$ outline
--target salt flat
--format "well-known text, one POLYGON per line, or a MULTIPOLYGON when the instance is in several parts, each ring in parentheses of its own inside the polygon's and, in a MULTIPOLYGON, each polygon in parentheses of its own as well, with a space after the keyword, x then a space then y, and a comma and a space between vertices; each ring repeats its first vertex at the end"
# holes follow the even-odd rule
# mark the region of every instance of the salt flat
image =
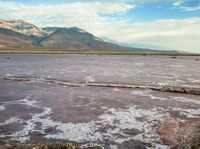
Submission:
POLYGON ((75 55, 18 55, 0 55, 0 77, 7 77, 11 76, 20 77, 35 77, 39 79, 18 81, 14 80, 0 80, 0 139, 11 140, 16 140, 22 142, 32 141, 63 140, 76 142, 83 146, 101 145, 111 149, 148 148, 166 149, 184 143, 184 137, 187 136, 191 129, 200 123, 200 96, 195 94, 191 94, 164 92, 147 89, 139 89, 90 86, 76 86, 78 87, 67 86, 41 81, 45 78, 76 82, 104 82, 111 83, 148 85, 167 86, 177 86, 198 88, 200 85, 200 70, 198 57, 187 57, 179 56, 175 58, 168 56, 121 56, 75 55))

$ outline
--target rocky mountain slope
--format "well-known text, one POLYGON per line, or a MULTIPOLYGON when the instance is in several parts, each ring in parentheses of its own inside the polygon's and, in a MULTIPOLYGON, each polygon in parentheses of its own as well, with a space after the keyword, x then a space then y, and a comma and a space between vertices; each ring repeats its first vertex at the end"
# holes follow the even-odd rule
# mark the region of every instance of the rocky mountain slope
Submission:
POLYGON ((34 49, 67 50, 90 50, 113 51, 145 51, 144 49, 132 48, 125 47, 105 41, 95 36, 88 32, 76 27, 67 28, 55 27, 40 28, 36 26, 21 20, 16 20, 8 21, 0 20, 0 49, 10 49, 8 50, 17 49, 34 49))
POLYGON ((7 29, 20 33, 30 36, 32 35, 40 37, 43 37, 49 35, 47 34, 49 33, 44 30, 38 27, 36 27, 36 26, 22 20, 12 20, 8 21, 0 20, 0 28, 3 28, 7 29))
POLYGON ((19 33, 8 29, 2 28, 0 28, 0 49, 11 49, 9 50, 18 49, 32 49, 36 48, 36 46, 38 42, 38 38, 34 36, 28 36, 24 34, 19 33))

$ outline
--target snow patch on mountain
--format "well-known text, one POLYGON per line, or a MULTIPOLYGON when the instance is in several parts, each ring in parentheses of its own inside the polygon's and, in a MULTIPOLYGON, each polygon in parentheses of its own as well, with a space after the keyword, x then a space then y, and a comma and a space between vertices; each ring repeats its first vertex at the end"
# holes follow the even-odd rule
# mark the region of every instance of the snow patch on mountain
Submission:
POLYGON ((44 37, 44 36, 48 35, 48 32, 45 31, 40 28, 33 25, 22 20, 11 20, 7 21, 3 20, 0 20, 0 28, 4 28, 7 29, 20 33, 30 36, 32 35, 40 37, 44 37))

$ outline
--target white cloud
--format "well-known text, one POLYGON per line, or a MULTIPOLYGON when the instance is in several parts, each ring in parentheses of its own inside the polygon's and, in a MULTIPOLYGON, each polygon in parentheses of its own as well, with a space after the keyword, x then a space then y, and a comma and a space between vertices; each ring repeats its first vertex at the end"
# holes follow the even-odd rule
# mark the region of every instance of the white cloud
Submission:
POLYGON ((79 2, 55 5, 34 5, 36 6, 14 3, 0 2, 0 12, 2 19, 21 19, 32 23, 39 26, 76 26, 84 29, 92 33, 97 36, 102 37, 106 37, 120 42, 129 43, 127 44, 133 43, 149 45, 154 45, 158 47, 163 47, 167 49, 188 50, 186 51, 200 52, 200 18, 193 18, 182 20, 162 20, 146 23, 136 23, 126 20, 126 18, 121 19, 117 19, 114 17, 105 17, 104 15, 118 16, 122 15, 131 9, 135 9, 136 5, 122 2, 113 3, 109 2, 99 2, 83 3, 79 2))
POLYGON ((55 5, 37 5, 35 6, 15 3, 7 2, 0 2, 0 13, 2 18, 7 19, 23 19, 30 22, 37 24, 35 25, 44 26, 52 25, 55 26, 83 26, 90 25, 94 24, 94 26, 99 25, 104 22, 104 18, 100 16, 103 14, 113 14, 118 15, 122 14, 131 9, 135 7, 136 6, 132 4, 120 3, 121 2, 115 3, 102 2, 84 3, 78 2, 74 3, 70 3, 55 5))
POLYGON ((116 25, 117 24, 115 29, 110 29, 108 33, 106 34, 111 35, 112 35, 112 39, 117 41, 121 41, 128 44, 135 43, 142 45, 153 45, 158 47, 162 47, 166 49, 172 49, 185 51, 194 52, 199 52, 200 54, 200 41, 199 43, 200 35, 200 18, 189 18, 191 19, 179 20, 161 20, 148 23, 122 23, 119 25, 116 21, 116 25))
POLYGON ((199 11, 200 9, 200 4, 199 6, 191 7, 183 7, 183 6, 178 9, 180 9, 188 12, 195 11, 199 11))
POLYGON ((20 17, 24 16, 26 17, 30 17, 34 15, 46 15, 50 16, 52 14, 56 15, 60 15, 67 16, 67 14, 73 14, 75 15, 83 13, 83 15, 91 15, 91 13, 97 14, 98 13, 106 14, 123 13, 130 9, 135 7, 135 5, 124 3, 117 3, 105 2, 103 3, 99 2, 87 3, 81 2, 71 3, 52 5, 38 5, 34 6, 32 5, 28 5, 11 2, 0 2, 0 5, 1 11, 3 14, 4 15, 12 15, 12 17, 20 17), (8 12, 9 14, 4 13, 4 12, 8 12))
POLYGON ((179 0, 175 1, 172 5, 173 6, 179 6, 184 3, 184 0, 179 0))
POLYGON ((132 3, 137 4, 152 3, 158 3, 169 2, 173 2, 178 0, 96 0, 98 1, 102 1, 100 2, 104 1, 109 2, 107 1, 112 2, 117 2, 132 3))
POLYGON ((195 6, 188 6, 186 5, 187 3, 186 4, 187 0, 178 0, 173 3, 172 4, 173 8, 172 6, 172 9, 177 9, 187 12, 195 11, 199 11, 200 9, 200 3, 195 6))

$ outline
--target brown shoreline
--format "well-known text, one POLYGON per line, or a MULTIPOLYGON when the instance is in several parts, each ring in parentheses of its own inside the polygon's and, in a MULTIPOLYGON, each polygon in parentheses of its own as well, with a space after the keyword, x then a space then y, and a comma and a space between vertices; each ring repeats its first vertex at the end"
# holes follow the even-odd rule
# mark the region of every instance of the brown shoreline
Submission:
POLYGON ((134 52, 130 52, 126 51, 125 52, 121 51, 104 51, 88 50, 80 50, 82 51, 74 50, 51 50, 45 49, 39 50, 35 49, 25 50, 6 50, 1 49, 0 52, 0 54, 75 54, 92 55, 134 55, 149 56, 153 55, 152 56, 156 55, 161 56, 174 56, 174 57, 171 58, 176 58, 175 56, 196 56, 200 56, 200 54, 198 53, 185 53, 170 51, 158 51, 148 52, 144 51, 139 52, 139 51, 134 52))

